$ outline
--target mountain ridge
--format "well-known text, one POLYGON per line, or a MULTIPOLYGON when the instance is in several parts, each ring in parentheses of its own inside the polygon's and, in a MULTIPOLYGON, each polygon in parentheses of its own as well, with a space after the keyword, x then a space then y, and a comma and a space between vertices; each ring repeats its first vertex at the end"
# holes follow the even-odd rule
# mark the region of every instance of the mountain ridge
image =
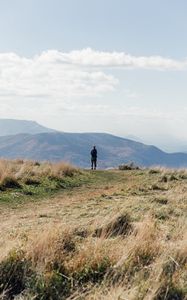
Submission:
POLYGON ((51 129, 49 128, 42 125, 41 125, 35 121, 31 120, 27 120, 9 119, 0 119, 0 136, 15 135, 15 134, 28 133, 34 134, 46 132, 54 132, 57 130, 51 129))
POLYGON ((30 134, 25 134, 25 133, 0 137, 0 157, 14 159, 19 158, 41 160, 57 161, 64 160, 81 167, 90 167, 90 150, 93 145, 96 145, 98 150, 98 164, 100 168, 116 167, 120 164, 126 163, 132 161, 141 166, 145 166, 146 167, 156 165, 171 167, 187 167, 187 154, 178 152, 179 153, 167 153, 152 145, 148 145, 106 133, 78 133, 56 132, 44 132, 46 133, 30 134))

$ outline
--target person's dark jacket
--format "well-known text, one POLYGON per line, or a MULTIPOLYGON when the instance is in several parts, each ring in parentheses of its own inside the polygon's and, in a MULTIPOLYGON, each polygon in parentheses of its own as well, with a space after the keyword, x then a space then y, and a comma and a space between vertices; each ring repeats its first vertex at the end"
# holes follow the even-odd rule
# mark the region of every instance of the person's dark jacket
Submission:
POLYGON ((92 160, 96 160, 97 158, 97 150, 95 148, 91 150, 91 158, 92 160))

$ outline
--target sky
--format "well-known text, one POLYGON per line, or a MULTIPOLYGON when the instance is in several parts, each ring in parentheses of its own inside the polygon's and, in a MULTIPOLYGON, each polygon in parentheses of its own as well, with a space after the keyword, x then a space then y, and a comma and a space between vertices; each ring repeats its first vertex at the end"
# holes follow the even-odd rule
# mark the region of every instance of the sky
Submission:
POLYGON ((187 28, 187 20, 186 16, 187 4, 186 0, 81 0, 0 0, 0 118, 9 118, 34 120, 45 126, 68 132, 105 132, 142 141, 149 144, 153 144, 167 151, 187 151, 187 40, 186 36, 187 28))

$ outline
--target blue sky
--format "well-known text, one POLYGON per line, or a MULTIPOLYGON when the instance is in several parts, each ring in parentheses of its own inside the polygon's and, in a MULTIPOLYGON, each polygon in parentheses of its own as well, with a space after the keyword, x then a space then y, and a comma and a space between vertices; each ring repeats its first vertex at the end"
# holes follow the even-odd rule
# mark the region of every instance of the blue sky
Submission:
POLYGON ((1 41, 1 51, 14 51, 19 54, 24 55, 32 55, 48 49, 57 49, 65 51, 90 47, 100 50, 113 51, 123 51, 139 55, 155 55, 170 56, 178 58, 185 58, 187 46, 186 31, 187 23, 186 18, 187 2, 183 0, 178 1, 174 0, 114 0, 96 0, 94 1, 86 0, 15 0, 0 0, 0 25, 1 41))
POLYGON ((0 117, 5 118, 33 119, 45 125, 65 131, 102 131, 125 136, 136 136, 146 142, 155 144, 166 150, 187 150, 187 134, 185 130, 187 126, 187 90, 186 86, 187 64, 187 20, 186 16, 187 2, 183 0, 178 1, 172 0, 106 0, 44 0, 0 0, 0 117))

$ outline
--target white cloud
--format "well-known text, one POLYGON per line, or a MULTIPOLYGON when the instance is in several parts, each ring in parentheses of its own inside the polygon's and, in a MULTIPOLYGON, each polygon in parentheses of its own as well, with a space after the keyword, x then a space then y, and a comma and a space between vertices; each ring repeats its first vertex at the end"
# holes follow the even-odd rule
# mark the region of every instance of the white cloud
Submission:
MULTIPOLYGON (((101 102, 100 104, 87 101, 88 98, 101 96, 107 93, 113 92, 118 86, 119 80, 112 75, 112 68, 136 68, 158 70, 187 70, 187 60, 179 61, 158 56, 142 57, 137 57, 121 52, 100 52, 88 48, 79 51, 61 52, 54 50, 50 50, 42 53, 31 58, 22 57, 14 53, 0 53, 0 117, 26 117, 31 116, 32 119, 36 115, 38 119, 41 113, 46 116, 53 116, 58 115, 63 112, 69 114, 69 113, 96 114, 96 115, 103 114, 130 115, 155 116, 148 112, 142 112, 132 109, 129 111, 125 108, 114 109, 115 103, 114 106, 107 105, 106 101, 101 102)), ((137 99, 137 94, 126 89, 125 98, 137 99)))
POLYGON ((76 97, 95 97, 107 92, 114 91, 118 83, 118 79, 106 71, 106 67, 137 68, 141 68, 158 70, 183 70, 187 69, 187 60, 179 61, 157 56, 143 57, 137 57, 120 52, 99 52, 89 48, 78 51, 72 51, 67 53, 51 50, 44 52, 40 55, 30 58, 21 57, 13 53, 0 53, 0 97, 34 97, 38 98, 40 97, 53 99, 64 99, 76 97))
POLYGON ((41 61, 47 61, 50 57, 51 62, 55 63, 62 62, 60 63, 72 64, 81 66, 108 67, 135 68, 142 69, 165 70, 187 70, 187 59, 182 60, 182 61, 164 57, 160 56, 139 56, 139 57, 128 54, 124 52, 105 52, 92 50, 91 48, 85 48, 87 49, 78 50, 67 53, 60 52, 53 50, 48 51, 43 53, 40 58, 41 61))
POLYGON ((40 97, 61 98, 97 96, 103 93, 113 91, 118 82, 118 80, 111 75, 106 74, 101 70, 86 70, 78 66, 68 65, 58 60, 59 53, 57 51, 55 56, 54 52, 49 51, 30 59, 20 57, 14 53, 0 54, 0 96, 3 97, 9 96, 16 97, 14 96, 25 97, 40 97))

